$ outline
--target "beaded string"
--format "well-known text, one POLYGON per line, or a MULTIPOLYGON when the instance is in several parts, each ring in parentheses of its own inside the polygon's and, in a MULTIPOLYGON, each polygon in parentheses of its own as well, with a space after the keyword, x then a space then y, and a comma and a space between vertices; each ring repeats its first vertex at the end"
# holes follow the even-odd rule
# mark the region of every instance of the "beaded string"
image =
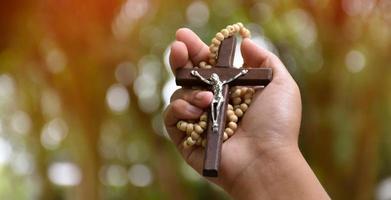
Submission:
MULTIPOLYGON (((231 88, 230 87, 229 97, 229 101, 227 109, 227 119, 223 137, 223 141, 227 140, 235 134, 240 120, 248 108, 255 92, 253 88, 249 87, 236 86, 231 88)), ((183 144, 186 149, 192 146, 200 146, 205 147, 206 143, 206 134, 203 134, 207 128, 208 117, 207 112, 204 112, 197 122, 193 120, 181 120, 177 122, 177 128, 186 135, 183 144)), ((204 68, 208 69, 213 67, 216 63, 216 60, 218 56, 218 50, 221 43, 224 39, 239 33, 242 38, 250 38, 250 31, 244 27, 240 22, 232 25, 229 25, 216 34, 215 37, 211 40, 211 44, 209 47, 209 57, 208 61, 202 61, 194 68, 204 68)))

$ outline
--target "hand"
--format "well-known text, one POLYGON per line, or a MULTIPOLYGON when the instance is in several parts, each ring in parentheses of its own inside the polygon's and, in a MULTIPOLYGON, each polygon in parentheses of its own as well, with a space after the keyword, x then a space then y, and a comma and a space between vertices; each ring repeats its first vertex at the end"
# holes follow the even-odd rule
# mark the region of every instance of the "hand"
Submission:
MULTIPOLYGON (((301 155, 297 145, 301 118, 301 102, 300 93, 297 85, 280 60, 272 53, 258 46, 249 39, 244 39, 241 46, 242 55, 247 66, 256 67, 271 67, 273 71, 273 79, 269 85, 263 89, 258 89, 254 96, 251 104, 241 121, 235 135, 224 143, 222 149, 222 156, 220 173, 218 178, 210 178, 209 180, 219 185, 232 195, 239 194, 242 189, 250 187, 249 183, 255 183, 254 172, 262 174, 262 165, 269 165, 277 160, 276 169, 282 164, 290 163, 290 158, 300 160, 301 155), (286 155, 290 155, 288 159, 285 159, 286 155)), ((173 95, 170 103, 165 112, 165 123, 168 133, 187 163, 200 173, 202 171, 204 152, 202 148, 184 148, 182 144, 185 135, 176 129, 176 122, 182 119, 197 119, 210 104, 213 97, 212 93, 207 91, 198 91, 187 89, 179 89, 173 95)), ((188 29, 179 29, 176 34, 176 40, 172 45, 171 50, 170 61, 173 72, 180 67, 192 67, 200 62, 207 59, 209 53, 208 46, 201 41, 195 33, 188 29)))

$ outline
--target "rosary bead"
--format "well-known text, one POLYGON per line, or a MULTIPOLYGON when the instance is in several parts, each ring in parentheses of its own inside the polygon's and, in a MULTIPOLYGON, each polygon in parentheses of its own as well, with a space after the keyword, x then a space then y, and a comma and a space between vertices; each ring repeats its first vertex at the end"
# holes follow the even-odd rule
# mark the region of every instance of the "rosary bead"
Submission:
POLYGON ((190 148, 191 145, 188 144, 187 140, 184 140, 183 143, 183 147, 186 149, 190 148))
POLYGON ((244 95, 244 99, 251 99, 253 95, 252 93, 247 93, 244 95))
POLYGON ((246 112, 247 108, 248 110, 248 105, 244 103, 243 103, 241 104, 240 105, 240 109, 244 112, 246 112))
POLYGON ((232 129, 234 132, 237 128, 237 124, 236 123, 231 121, 231 122, 228 123, 228 127, 232 129))
POLYGON ((238 107, 235 111, 235 115, 238 117, 242 117, 243 115, 243 111, 239 108, 238 107))
POLYGON ((212 66, 207 64, 208 65, 204 65, 206 66, 203 68, 208 69, 212 68, 212 66))
POLYGON ((184 121, 178 121, 176 125, 177 129, 180 129, 180 127, 183 122, 184 121))
POLYGON ((245 99, 244 102, 245 103, 248 105, 251 103, 251 99, 245 99))
POLYGON ((224 131, 223 137, 223 141, 227 140, 228 138, 228 134, 225 132, 224 131))
POLYGON ((250 37, 250 33, 248 29, 242 28, 240 31, 241 36, 244 38, 249 38, 250 37))
POLYGON ((205 121, 200 121, 199 124, 202 129, 206 129, 207 127, 207 122, 205 121))
POLYGON ((222 29, 221 32, 223 34, 224 38, 227 38, 229 35, 229 30, 225 29, 222 29))
POLYGON ((226 129, 225 127, 225 132, 229 135, 227 136, 231 136, 235 133, 234 132, 231 128, 227 127, 226 129))
POLYGON ((242 87, 241 90, 241 94, 246 94, 248 90, 248 87, 242 87))
POLYGON ((197 134, 194 130, 190 135, 192 139, 196 141, 199 137, 200 139, 200 135, 198 134, 197 134))
POLYGON ((220 42, 217 38, 213 38, 212 40, 212 44, 216 46, 219 46, 221 44, 221 40, 220 42))
POLYGON ((240 104, 241 102, 241 98, 240 97, 236 97, 235 99, 234 97, 232 101, 234 105, 240 104))
POLYGON ((210 58, 209 61, 209 62, 211 65, 215 65, 216 64, 216 60, 214 58, 210 58))
POLYGON ((228 104, 227 109, 229 110, 233 110, 233 106, 230 104, 228 104))
POLYGON ((208 116, 207 118, 207 114, 205 111, 200 117, 200 121, 205 121, 206 123, 208 116))
POLYGON ((199 64, 200 69, 201 68, 205 68, 206 64, 206 62, 205 61, 201 61, 199 64))
POLYGON ((233 110, 227 110, 227 117, 228 117, 235 114, 233 110))
POLYGON ((240 22, 237 23, 237 24, 240 28, 240 29, 244 28, 244 25, 240 22))
POLYGON ((194 131, 198 134, 202 134, 204 130, 203 129, 199 124, 195 124, 194 127, 194 131))
POLYGON ((241 89, 235 89, 233 93, 231 95, 232 98, 239 97, 241 94, 241 89))
POLYGON ((184 132, 185 132, 187 128, 187 122, 182 121, 182 123, 180 125, 179 130, 180 130, 184 132))
POLYGON ((235 34, 235 28, 231 25, 228 25, 226 28, 229 32, 231 36, 234 32, 235 34))
POLYGON ((223 41, 224 39, 224 35, 223 34, 219 32, 219 33, 216 34, 215 38, 220 41, 223 41))
POLYGON ((212 44, 212 45, 209 46, 209 49, 212 54, 216 53, 218 50, 218 46, 216 46, 212 44))
POLYGON ((209 58, 215 59, 217 56, 216 51, 215 53, 211 53, 209 54, 209 58))
POLYGON ((194 125, 192 123, 188 123, 190 124, 187 124, 186 131, 186 132, 189 136, 193 131, 194 129, 194 125))
POLYGON ((229 121, 233 122, 237 122, 238 121, 238 117, 236 115, 233 115, 229 116, 229 121))
POLYGON ((255 89, 253 88, 248 88, 248 92, 252 94, 256 93, 255 92, 255 89))
POLYGON ((235 30, 235 32, 239 32, 240 30, 240 26, 238 24, 234 24, 233 26, 235 30))
POLYGON ((186 143, 190 146, 193 146, 194 145, 196 141, 193 140, 192 137, 188 137, 186 141, 188 142, 186 143))

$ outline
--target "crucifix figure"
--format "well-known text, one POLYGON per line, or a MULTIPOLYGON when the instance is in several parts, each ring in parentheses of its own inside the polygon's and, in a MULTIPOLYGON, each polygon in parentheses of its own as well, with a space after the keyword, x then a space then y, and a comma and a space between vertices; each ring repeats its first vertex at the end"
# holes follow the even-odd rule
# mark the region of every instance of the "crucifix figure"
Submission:
POLYGON ((197 77, 204 82, 212 86, 213 95, 213 99, 211 105, 211 113, 213 125, 213 132, 217 134, 218 130, 218 126, 217 117, 220 113, 220 110, 222 105, 225 101, 225 99, 223 95, 223 85, 231 82, 241 76, 247 73, 248 71, 247 69, 243 69, 242 71, 235 76, 229 79, 230 80, 221 81, 219 76, 215 73, 211 73, 213 74, 207 79, 200 75, 196 70, 192 70, 191 73, 192 75, 197 77))
POLYGON ((233 61, 235 52, 236 38, 232 36, 223 40, 220 46, 218 53, 217 64, 212 69, 197 69, 181 68, 176 71, 176 84, 180 86, 190 87, 195 86, 202 86, 211 89, 214 95, 209 114, 207 132, 207 141, 204 161, 203 174, 204 176, 213 177, 217 177, 220 165, 221 151, 224 130, 226 122, 226 114, 228 102, 227 100, 230 86, 266 86, 272 79, 272 68, 256 68, 238 69, 233 67, 233 61))

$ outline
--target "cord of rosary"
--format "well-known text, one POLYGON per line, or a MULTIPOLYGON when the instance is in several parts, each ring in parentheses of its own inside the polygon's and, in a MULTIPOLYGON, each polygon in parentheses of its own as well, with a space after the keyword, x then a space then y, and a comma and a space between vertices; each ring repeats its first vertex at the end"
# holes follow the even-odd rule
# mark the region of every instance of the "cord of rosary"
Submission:
MULTIPOLYGON (((238 124, 251 103, 253 96, 255 92, 253 88, 237 86, 230 89, 226 124, 223 137, 223 141, 226 141, 235 134, 238 124)), ((177 128, 186 135, 182 145, 186 148, 193 146, 200 146, 205 147, 206 143, 206 134, 203 134, 207 128, 208 118, 207 112, 204 112, 200 117, 198 121, 190 120, 181 120, 177 122, 177 128)), ((232 25, 229 25, 216 34, 214 38, 211 40, 211 44, 209 47, 209 57, 208 61, 202 61, 194 68, 204 68, 208 69, 213 67, 216 63, 219 47, 221 43, 224 39, 239 33, 242 38, 250 38, 250 31, 244 27, 240 22, 232 25)))

